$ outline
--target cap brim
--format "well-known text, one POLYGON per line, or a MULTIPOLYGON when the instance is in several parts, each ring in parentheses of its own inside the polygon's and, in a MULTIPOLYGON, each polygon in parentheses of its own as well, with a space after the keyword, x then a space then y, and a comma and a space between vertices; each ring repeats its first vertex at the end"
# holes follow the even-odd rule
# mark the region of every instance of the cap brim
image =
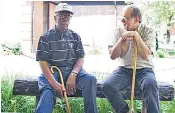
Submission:
POLYGON ((54 13, 61 12, 67 12, 73 14, 75 14, 71 11, 67 10, 60 10, 62 11, 58 11, 54 13))

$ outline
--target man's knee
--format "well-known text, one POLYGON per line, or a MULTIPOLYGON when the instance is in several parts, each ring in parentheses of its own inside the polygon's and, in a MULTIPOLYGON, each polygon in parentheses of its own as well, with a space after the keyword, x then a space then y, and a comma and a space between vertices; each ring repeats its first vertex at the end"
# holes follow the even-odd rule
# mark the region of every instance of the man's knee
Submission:
POLYGON ((151 78, 149 78, 145 80, 144 83, 144 89, 149 90, 149 91, 152 90, 159 88, 157 87, 157 83, 155 79, 151 78))
POLYGON ((108 82, 104 82, 104 83, 102 87, 102 91, 105 95, 107 93, 110 88, 110 84, 108 82))
POLYGON ((116 92, 117 90, 118 89, 114 88, 110 82, 104 82, 103 86, 102 87, 102 91, 105 95, 106 94, 112 91, 112 90, 116 92))
POLYGON ((96 86, 97 80, 94 76, 90 75, 88 75, 87 78, 87 82, 93 84, 95 84, 96 86))

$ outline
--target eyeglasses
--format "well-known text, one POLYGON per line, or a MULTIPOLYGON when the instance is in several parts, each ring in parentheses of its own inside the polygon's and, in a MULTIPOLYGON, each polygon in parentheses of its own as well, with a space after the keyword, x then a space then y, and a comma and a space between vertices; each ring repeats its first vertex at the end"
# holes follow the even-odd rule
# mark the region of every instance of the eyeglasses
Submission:
POLYGON ((124 22, 125 22, 133 18, 133 16, 131 17, 122 17, 121 21, 124 22))
POLYGON ((70 20, 72 17, 72 15, 68 14, 58 13, 56 16, 62 19, 65 19, 70 20))

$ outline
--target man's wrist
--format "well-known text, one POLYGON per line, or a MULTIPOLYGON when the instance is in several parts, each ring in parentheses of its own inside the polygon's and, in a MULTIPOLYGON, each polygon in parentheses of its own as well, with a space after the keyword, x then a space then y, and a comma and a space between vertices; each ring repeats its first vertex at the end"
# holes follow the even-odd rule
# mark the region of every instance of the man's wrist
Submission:
POLYGON ((134 32, 134 39, 137 43, 140 39, 140 37, 138 33, 138 32, 134 32))
POLYGON ((57 81, 54 79, 50 79, 48 80, 51 86, 55 86, 53 85, 57 84, 57 81))
POLYGON ((78 74, 78 71, 72 70, 71 74, 72 73, 76 75, 78 74))

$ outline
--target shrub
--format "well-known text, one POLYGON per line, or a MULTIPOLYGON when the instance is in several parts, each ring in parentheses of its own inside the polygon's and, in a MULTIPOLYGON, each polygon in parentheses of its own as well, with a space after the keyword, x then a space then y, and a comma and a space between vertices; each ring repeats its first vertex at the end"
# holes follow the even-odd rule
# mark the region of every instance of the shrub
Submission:
POLYGON ((3 54, 8 55, 22 55, 22 48, 20 43, 13 44, 7 43, 5 44, 1 44, 2 49, 3 53, 3 54))

